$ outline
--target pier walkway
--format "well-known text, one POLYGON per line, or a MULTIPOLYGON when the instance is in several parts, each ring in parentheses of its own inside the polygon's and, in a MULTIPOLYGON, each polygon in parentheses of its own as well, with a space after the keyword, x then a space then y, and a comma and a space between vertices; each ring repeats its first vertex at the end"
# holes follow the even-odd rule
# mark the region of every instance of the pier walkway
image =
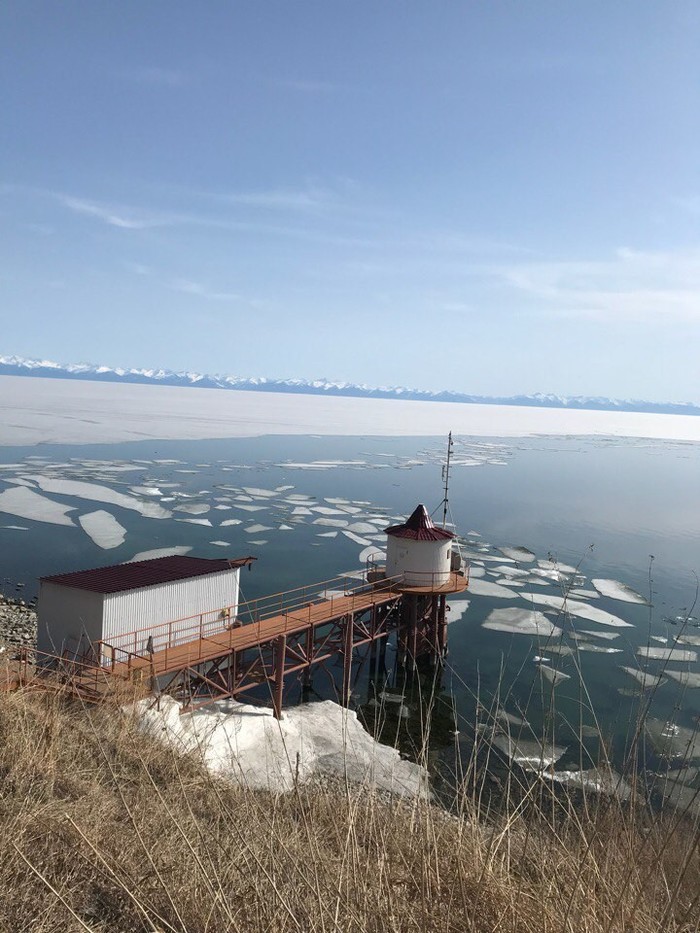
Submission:
POLYGON ((87 701, 100 701, 128 684, 139 686, 157 696, 166 692, 178 697, 184 711, 224 698, 235 698, 265 684, 275 713, 279 718, 283 706, 285 677, 295 673, 309 683, 312 669, 339 655, 344 663, 340 702, 349 703, 354 648, 385 640, 391 632, 398 631, 404 651, 414 658, 421 652, 442 653, 446 644, 446 595, 464 590, 468 582, 461 573, 452 572, 447 581, 426 579, 425 586, 405 587, 399 579, 384 578, 368 585, 341 577, 212 612, 133 631, 93 646, 93 658, 60 658, 22 649, 18 663, 0 682, 5 689, 26 685, 47 689, 67 689, 87 701))

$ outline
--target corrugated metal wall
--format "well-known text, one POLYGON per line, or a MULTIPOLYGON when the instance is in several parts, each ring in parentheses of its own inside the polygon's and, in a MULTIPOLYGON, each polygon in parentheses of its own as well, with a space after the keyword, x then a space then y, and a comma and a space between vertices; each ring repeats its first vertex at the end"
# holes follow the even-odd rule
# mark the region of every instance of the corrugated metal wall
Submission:
POLYGON ((201 614, 203 624, 223 630, 227 620, 218 618, 222 610, 232 606, 230 616, 235 617, 238 607, 238 594, 239 568, 120 593, 109 594, 104 597, 103 641, 116 644, 140 652, 145 650, 149 632, 145 632, 131 645, 127 646, 120 635, 148 628, 153 630, 153 649, 163 647, 168 639, 169 629, 173 638, 194 632, 201 614), (161 625, 173 622, 172 627, 161 625))

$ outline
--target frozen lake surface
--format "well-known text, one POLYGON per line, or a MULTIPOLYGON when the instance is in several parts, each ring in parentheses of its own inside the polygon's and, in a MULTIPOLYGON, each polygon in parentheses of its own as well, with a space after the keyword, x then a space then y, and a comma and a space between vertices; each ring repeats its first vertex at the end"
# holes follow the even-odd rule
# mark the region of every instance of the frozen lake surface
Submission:
MULTIPOLYGON (((449 433, 487 437, 513 437, 533 435, 612 436, 700 441, 700 417, 413 401, 312 396, 304 395, 118 384, 6 376, 0 377, 0 443, 7 446, 46 443, 92 444, 145 439, 204 439, 280 435, 431 436, 449 433)), ((321 459, 313 463, 290 464, 288 468, 320 471, 344 464, 321 459)), ((460 458, 462 467, 475 465, 468 456, 460 458)))

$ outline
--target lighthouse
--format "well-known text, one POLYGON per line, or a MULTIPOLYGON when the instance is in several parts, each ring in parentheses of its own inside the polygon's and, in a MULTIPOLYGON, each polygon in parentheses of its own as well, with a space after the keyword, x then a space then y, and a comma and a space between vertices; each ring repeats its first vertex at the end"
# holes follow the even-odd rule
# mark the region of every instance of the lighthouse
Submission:
POLYGON ((424 505, 419 504, 405 523, 386 528, 387 542, 386 577, 395 578, 398 586, 425 588, 431 591, 449 587, 452 569, 452 542, 455 537, 454 533, 446 529, 436 526, 430 517, 424 505))
POLYGON ((423 503, 419 504, 404 523, 386 528, 387 542, 386 567, 372 569, 367 576, 370 582, 387 586, 402 594, 399 642, 400 655, 407 667, 415 667, 416 661, 421 655, 436 659, 445 655, 447 644, 447 596, 464 591, 469 583, 462 570, 459 554, 453 551, 454 532, 434 524, 423 503))

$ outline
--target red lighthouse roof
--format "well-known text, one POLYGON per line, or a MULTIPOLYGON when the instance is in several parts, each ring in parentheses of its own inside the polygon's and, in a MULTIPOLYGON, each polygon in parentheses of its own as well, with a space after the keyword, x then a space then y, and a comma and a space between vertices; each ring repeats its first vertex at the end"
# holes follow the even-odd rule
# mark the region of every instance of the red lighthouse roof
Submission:
POLYGON ((456 537, 452 532, 436 526, 430 517, 424 505, 420 504, 404 524, 389 527, 385 529, 385 533, 394 537, 424 541, 436 541, 450 539, 456 537))

